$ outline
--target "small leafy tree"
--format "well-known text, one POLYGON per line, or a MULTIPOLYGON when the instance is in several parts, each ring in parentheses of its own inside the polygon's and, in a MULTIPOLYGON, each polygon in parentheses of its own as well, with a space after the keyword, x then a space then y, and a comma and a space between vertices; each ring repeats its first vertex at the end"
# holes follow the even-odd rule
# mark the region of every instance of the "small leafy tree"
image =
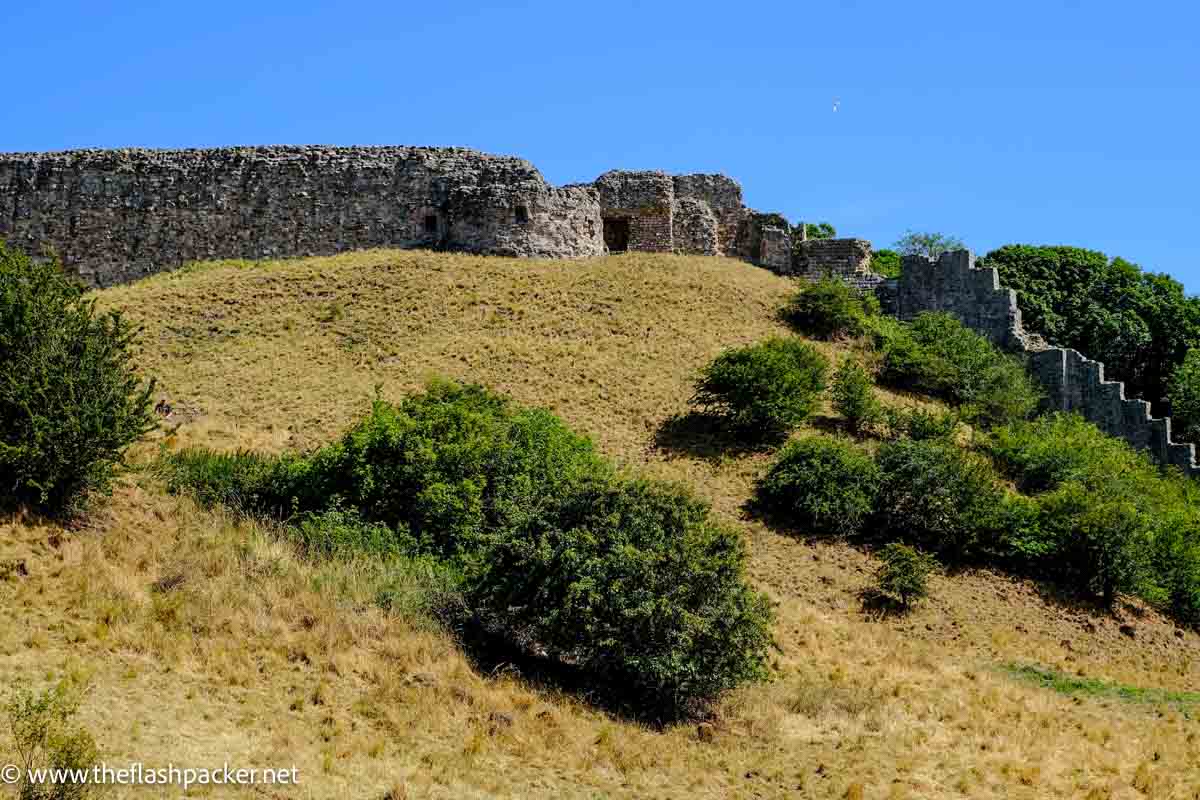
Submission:
POLYGON ((935 232, 915 232, 910 230, 895 243, 895 249, 904 255, 922 256, 935 260, 944 252, 962 249, 966 246, 961 240, 955 237, 935 232))
POLYGON ((784 319, 797 330, 808 335, 827 340, 848 336, 858 336, 865 332, 867 318, 875 311, 874 306, 855 289, 837 278, 827 277, 803 288, 792 297, 782 312, 784 319))
POLYGON ((1168 392, 1173 420, 1172 433, 1177 440, 1191 442, 1200 442, 1200 349, 1189 349, 1183 362, 1173 372, 1169 382, 1168 392))
POLYGON ((90 733, 74 721, 83 693, 82 688, 65 681, 40 693, 21 688, 11 696, 5 708, 21 774, 19 785, 19 800, 84 800, 99 794, 94 784, 66 780, 36 783, 31 780, 31 773, 39 770, 90 771, 98 762, 98 749, 90 733))
POLYGON ((144 385, 133 367, 136 329, 117 312, 100 313, 56 263, 37 263, 0 242, 0 497, 50 513, 62 512, 87 493, 107 490, 128 446, 154 427, 151 400, 154 384, 144 385))
POLYGON ((836 230, 834 226, 827 222, 821 222, 819 223, 804 223, 805 234, 808 239, 831 239, 836 237, 836 230))
POLYGON ((937 561, 931 556, 902 543, 891 543, 882 548, 878 553, 881 563, 876 573, 876 588, 879 593, 893 599, 903 608, 908 609, 917 601, 928 595, 928 578, 938 567, 937 561))
POLYGON ((828 360, 812 345, 795 338, 773 338, 756 345, 725 351, 702 370, 691 403, 719 415, 735 430, 757 439, 777 437, 800 424, 812 413, 825 386, 828 360))
POLYGON ((843 361, 835 372, 832 387, 832 402, 834 410, 846 419, 851 430, 856 436, 881 420, 883 414, 883 406, 874 394, 872 376, 857 360, 848 359, 843 361))

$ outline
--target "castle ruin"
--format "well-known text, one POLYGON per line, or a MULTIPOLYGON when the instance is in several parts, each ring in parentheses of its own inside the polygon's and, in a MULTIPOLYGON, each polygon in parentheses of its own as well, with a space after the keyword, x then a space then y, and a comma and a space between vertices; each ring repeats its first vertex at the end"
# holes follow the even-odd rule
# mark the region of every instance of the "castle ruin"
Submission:
POLYGON ((671 176, 661 172, 611 171, 589 184, 552 187, 529 161, 459 148, 310 146, 306 147, 243 147, 200 150, 83 150, 52 153, 0 154, 0 237, 32 254, 53 250, 66 266, 96 288, 118 284, 194 261, 228 258, 275 258, 326 254, 376 247, 423 248, 505 256, 577 259, 624 251, 660 252, 737 257, 787 274, 793 271, 792 229, 782 217, 745 208, 739 184, 726 176, 702 174, 671 176))
POLYGON ((1015 291, 1000 287, 996 269, 978 269, 967 250, 944 254, 937 260, 906 257, 900 279, 887 280, 871 271, 871 244, 861 239, 808 240, 782 216, 746 208, 738 182, 719 174, 670 175, 652 171, 610 171, 588 184, 552 187, 529 161, 460 148, 312 147, 245 147, 199 150, 82 150, 53 153, 0 154, 0 238, 31 254, 53 251, 68 269, 96 288, 124 283, 192 261, 232 258, 258 259, 330 254, 374 247, 423 248, 505 256, 578 259, 625 251, 727 256, 757 264, 780 274, 812 279, 831 275, 878 296, 885 311, 907 320, 926 310, 950 313, 1003 348, 1023 354, 1046 390, 1050 408, 1078 412, 1105 431, 1192 475, 1200 474, 1192 445, 1172 441, 1170 418, 1152 418, 1147 402, 1125 397, 1123 384, 1104 379, 1104 366, 1072 350, 1052 347, 1024 330, 1015 291))

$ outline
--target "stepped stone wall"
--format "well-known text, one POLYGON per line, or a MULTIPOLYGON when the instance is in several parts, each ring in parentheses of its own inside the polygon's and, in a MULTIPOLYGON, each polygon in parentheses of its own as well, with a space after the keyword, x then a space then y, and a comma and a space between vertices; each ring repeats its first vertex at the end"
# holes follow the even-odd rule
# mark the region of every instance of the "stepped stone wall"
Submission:
POLYGON ((1027 355, 1030 370, 1045 389, 1049 409, 1077 412, 1108 434, 1125 439, 1136 449, 1145 450, 1160 463, 1178 467, 1188 475, 1200 476, 1194 445, 1172 441, 1170 417, 1154 418, 1148 401, 1126 398, 1122 382, 1104 380, 1104 365, 1070 349, 1054 347, 1023 328, 1015 290, 1000 287, 997 270, 976 268, 974 254, 964 250, 943 253, 938 260, 907 256, 893 296, 896 316, 909 321, 922 311, 943 311, 951 314, 999 346, 1027 355))

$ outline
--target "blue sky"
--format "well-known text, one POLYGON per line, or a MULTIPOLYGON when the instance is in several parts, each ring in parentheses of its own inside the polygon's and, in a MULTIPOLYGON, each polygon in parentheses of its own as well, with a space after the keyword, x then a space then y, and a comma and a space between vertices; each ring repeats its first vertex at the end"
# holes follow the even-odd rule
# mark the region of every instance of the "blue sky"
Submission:
POLYGON ((576 3, 330 2, 94 3, 66 0, 56 3, 0 3, 7 66, 0 151, 132 146, 179 147, 284 143, 461 145, 527 157, 555 184, 588 180, 611 167, 724 172, 742 181, 748 205, 799 220, 829 220, 840 232, 887 246, 908 228, 955 233, 979 253, 1007 242, 1064 243, 1093 247, 1173 275, 1200 294, 1200 10, 1195 3, 1006 2, 640 3, 576 3))

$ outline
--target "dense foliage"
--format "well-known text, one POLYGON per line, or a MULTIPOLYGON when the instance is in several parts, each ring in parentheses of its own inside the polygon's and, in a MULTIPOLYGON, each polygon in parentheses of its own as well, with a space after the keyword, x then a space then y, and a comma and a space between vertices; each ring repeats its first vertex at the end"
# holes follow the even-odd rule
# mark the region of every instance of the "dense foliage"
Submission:
POLYGON ((1028 417, 1036 410, 1041 398, 1040 390, 1019 359, 999 351, 984 337, 966 327, 948 313, 927 312, 919 315, 911 324, 903 324, 889 318, 878 318, 872 322, 876 344, 882 356, 880 378, 885 384, 942 398, 962 407, 963 416, 985 426, 1028 417))
POLYGON ((1031 499, 1021 524, 1012 525, 1006 542, 1009 556, 1111 603, 1118 591, 1133 591, 1164 605, 1188 622, 1200 620, 1200 493, 1194 482, 1171 470, 1163 471, 1143 453, 1133 451, 1124 441, 1107 436, 1077 415, 1058 414, 996 429, 982 440, 982 446, 1031 499))
POLYGON ((1189 348, 1200 347, 1200 300, 1186 295, 1181 284, 1167 275, 1144 272, 1136 264, 1092 250, 1063 246, 1008 245, 988 253, 982 264, 998 269, 1002 285, 1016 289, 1026 327, 1039 333, 1058 346, 1074 348, 1106 364, 1106 378, 1125 381, 1128 394, 1159 403, 1168 393, 1169 379, 1176 366, 1182 363, 1189 348))
POLYGON ((803 422, 813 411, 825 386, 828 361, 814 346, 796 338, 772 338, 758 344, 724 352, 702 370, 691 402, 709 412, 717 414, 733 429, 750 438, 761 439, 777 437, 803 422))
POLYGON ((858 434, 879 422, 883 417, 884 413, 882 404, 875 395, 873 387, 873 379, 869 371, 856 360, 846 359, 839 366, 834 374, 831 391, 833 409, 845 419, 852 433, 858 434))
POLYGON ((768 472, 757 485, 755 502, 759 511, 789 526, 809 533, 829 535, 851 535, 859 533, 874 509, 879 486, 879 471, 873 459, 851 442, 826 436, 814 436, 789 443, 780 453, 768 472))
POLYGON ((1200 443, 1200 349, 1189 349, 1182 363, 1174 371, 1169 382, 1167 392, 1172 418, 1172 435, 1175 440, 1200 443))
POLYGON ((511 629, 606 679, 632 689, 641 701, 667 712, 680 711, 762 673, 762 656, 769 642, 767 601, 747 588, 741 575, 746 552, 738 534, 712 520, 707 505, 680 488, 642 481, 621 481, 593 485, 568 495, 551 513, 532 517, 516 528, 494 533, 468 582, 468 599, 476 608, 487 609, 511 629))
POLYGON ((870 270, 885 277, 896 278, 900 276, 902 269, 902 255, 897 251, 884 248, 873 252, 870 264, 870 270))
POLYGON ((376 400, 369 416, 336 442, 308 454, 272 458, 250 455, 222 456, 201 450, 180 453, 165 466, 172 489, 193 489, 200 498, 238 504, 243 510, 285 516, 305 550, 318 556, 357 552, 383 557, 397 553, 436 559, 459 577, 457 591, 478 624, 498 629, 511 645, 546 652, 632 694, 646 713, 668 716, 696 710, 721 691, 762 673, 768 637, 768 606, 744 583, 745 548, 736 532, 714 522, 706 505, 678 487, 618 478, 589 443, 546 411, 521 407, 480 387, 438 383, 396 405, 376 400))
POLYGON ((986 460, 945 440, 938 439, 922 440, 902 439, 882 445, 877 456, 882 480, 876 509, 881 527, 895 537, 912 542, 924 549, 954 560, 973 559, 989 547, 996 528, 1004 494, 998 483, 996 473, 986 460))
POLYGON ((874 315, 877 306, 873 296, 865 296, 843 281, 832 277, 827 277, 802 288, 792 297, 782 311, 783 318, 798 331, 814 337, 827 340, 839 338, 860 336, 865 332, 868 318, 874 315))
POLYGON ((154 384, 144 385, 134 368, 136 330, 118 313, 101 314, 56 263, 37 263, 0 242, 0 485, 4 499, 52 513, 63 512, 88 493, 106 491, 127 447, 155 426, 150 402, 154 384))

